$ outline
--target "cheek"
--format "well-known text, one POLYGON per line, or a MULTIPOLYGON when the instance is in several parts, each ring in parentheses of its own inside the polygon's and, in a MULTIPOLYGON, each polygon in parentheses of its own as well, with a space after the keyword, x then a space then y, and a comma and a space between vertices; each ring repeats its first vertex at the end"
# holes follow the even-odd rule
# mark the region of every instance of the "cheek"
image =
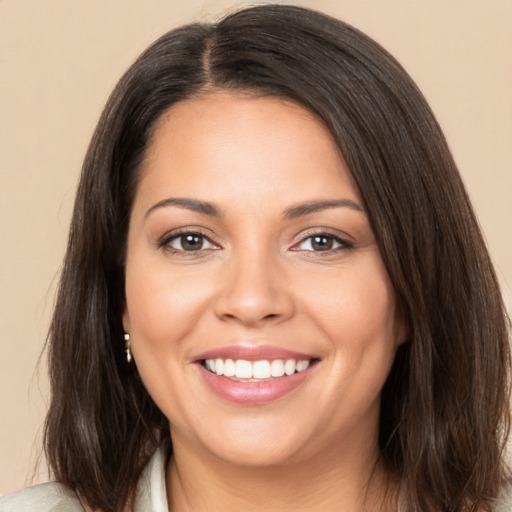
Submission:
POLYGON ((380 260, 369 258, 367 264, 344 268, 335 279, 326 279, 315 288, 318 291, 310 296, 310 315, 321 329, 331 348, 327 351, 332 369, 332 375, 337 376, 331 380, 328 396, 334 405, 343 402, 342 410, 336 412, 334 416, 349 414, 355 417, 363 414, 371 404, 375 404, 392 365, 399 340, 394 289, 380 260))
POLYGON ((193 278, 183 279, 168 271, 167 265, 145 258, 133 256, 132 260, 128 260, 126 271, 126 294, 125 329, 130 332, 132 340, 132 350, 139 374, 146 388, 157 405, 172 422, 181 425, 187 409, 196 400, 185 383, 184 374, 187 370, 187 337, 197 324, 198 318, 204 315, 207 299, 208 287, 198 286, 193 278))
POLYGON ((317 319, 318 324, 323 328, 333 343, 342 345, 357 350, 373 344, 389 344, 394 345, 397 337, 397 317, 394 291, 384 269, 377 265, 366 265, 361 267, 343 269, 334 279, 330 275, 321 280, 315 279, 315 283, 305 283, 309 292, 304 300, 317 319))
POLYGON ((128 262, 126 276, 126 310, 125 317, 129 322, 129 326, 134 337, 150 341, 156 345, 161 342, 168 346, 171 341, 175 343, 185 336, 196 320, 204 313, 211 290, 207 283, 198 276, 189 275, 185 278, 177 276, 175 272, 171 272, 164 263, 160 264, 153 261, 138 263, 134 260, 132 265, 128 262), (197 279, 201 279, 201 286, 197 286, 197 279))
POLYGON ((332 380, 328 396, 333 404, 343 405, 337 408, 333 418, 344 417, 359 418, 378 406, 380 393, 390 371, 398 345, 395 298, 393 289, 385 272, 366 272, 346 275, 342 283, 331 288, 330 298, 320 302, 321 296, 317 297, 316 310, 321 317, 318 321, 331 345, 332 375, 337 375, 332 380))

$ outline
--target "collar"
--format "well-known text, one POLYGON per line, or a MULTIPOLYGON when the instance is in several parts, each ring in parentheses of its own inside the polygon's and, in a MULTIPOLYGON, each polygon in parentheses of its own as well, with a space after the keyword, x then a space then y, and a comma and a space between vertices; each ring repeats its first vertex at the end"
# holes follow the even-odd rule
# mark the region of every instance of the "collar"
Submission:
POLYGON ((165 478, 167 451, 164 446, 160 446, 153 455, 143 471, 137 485, 134 503, 133 512, 168 512, 165 478))

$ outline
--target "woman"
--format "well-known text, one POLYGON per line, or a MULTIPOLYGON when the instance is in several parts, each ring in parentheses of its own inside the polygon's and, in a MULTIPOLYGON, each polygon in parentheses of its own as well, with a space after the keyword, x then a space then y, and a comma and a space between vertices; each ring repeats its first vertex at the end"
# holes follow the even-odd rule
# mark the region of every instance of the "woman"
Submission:
POLYGON ((46 453, 57 482, 29 489, 0 501, 0 510, 33 510, 40 499, 38 510, 161 510, 307 510, 458 511, 510 510, 512 500, 506 496, 509 476, 503 457, 508 427, 509 353, 507 323, 495 275, 468 199, 440 129, 419 91, 395 60, 361 32, 324 15, 297 7, 268 5, 240 11, 213 25, 192 25, 169 32, 149 48, 124 75, 108 102, 85 159, 50 338, 52 400, 46 423, 46 453))

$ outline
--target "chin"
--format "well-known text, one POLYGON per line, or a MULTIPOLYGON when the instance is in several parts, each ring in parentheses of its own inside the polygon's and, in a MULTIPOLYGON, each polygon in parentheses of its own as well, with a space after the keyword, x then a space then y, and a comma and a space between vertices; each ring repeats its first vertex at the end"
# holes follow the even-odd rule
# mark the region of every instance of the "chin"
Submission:
POLYGON ((193 441, 201 452, 210 454, 226 463, 242 467, 267 467, 283 465, 297 458, 299 454, 303 454, 305 447, 312 444, 312 432, 307 432, 304 424, 299 431, 289 430, 290 421, 271 421, 267 418, 253 419, 242 418, 213 423, 214 428, 210 428, 206 431, 191 433, 187 437, 193 441))
POLYGON ((219 459, 228 464, 241 467, 259 468, 265 468, 281 466, 291 462, 295 459, 300 450, 287 445, 283 446, 282 442, 273 442, 263 443, 260 441, 250 441, 238 440, 236 444, 231 444, 225 447, 212 447, 212 453, 219 459))

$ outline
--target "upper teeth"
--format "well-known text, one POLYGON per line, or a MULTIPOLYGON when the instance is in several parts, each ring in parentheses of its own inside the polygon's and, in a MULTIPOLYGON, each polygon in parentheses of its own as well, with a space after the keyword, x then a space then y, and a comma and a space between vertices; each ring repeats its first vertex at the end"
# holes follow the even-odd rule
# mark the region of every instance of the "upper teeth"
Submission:
POLYGON ((310 360, 297 360, 292 359, 284 360, 262 360, 253 362, 245 360, 219 359, 206 359, 205 364, 206 368, 217 375, 242 379, 266 379, 272 377, 281 377, 303 371, 308 368, 311 362, 310 360))

